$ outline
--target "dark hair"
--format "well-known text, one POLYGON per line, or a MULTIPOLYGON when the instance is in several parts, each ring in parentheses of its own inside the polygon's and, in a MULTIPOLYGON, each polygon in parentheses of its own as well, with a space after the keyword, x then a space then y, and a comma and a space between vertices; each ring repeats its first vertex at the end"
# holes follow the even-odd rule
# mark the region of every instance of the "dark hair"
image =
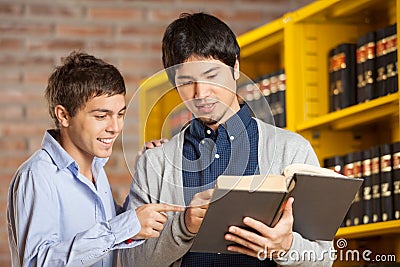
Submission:
POLYGON ((46 89, 45 96, 48 102, 50 115, 53 119, 57 128, 60 126, 55 115, 55 106, 60 105, 66 108, 70 116, 75 116, 79 109, 83 108, 90 99, 97 96, 106 95, 110 96, 119 94, 126 95, 126 90, 124 80, 120 72, 113 65, 109 64, 102 60, 82 52, 72 52, 68 57, 63 60, 63 65, 57 67, 48 80, 48 85, 46 89))
POLYGON ((172 22, 165 31, 162 43, 162 57, 164 68, 167 69, 167 73, 170 81, 174 86, 175 71, 171 67, 183 63, 192 56, 197 56, 203 58, 207 58, 219 60, 229 66, 233 69, 236 61, 240 59, 240 49, 235 35, 227 25, 219 19, 211 15, 203 13, 193 13, 195 14, 182 13, 179 18, 172 22))

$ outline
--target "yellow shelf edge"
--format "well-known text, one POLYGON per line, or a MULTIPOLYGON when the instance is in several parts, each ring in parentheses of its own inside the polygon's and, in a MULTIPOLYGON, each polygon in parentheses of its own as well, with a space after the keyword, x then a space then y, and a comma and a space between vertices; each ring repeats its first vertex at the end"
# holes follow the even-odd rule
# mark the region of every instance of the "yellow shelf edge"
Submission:
POLYGON ((296 131, 303 131, 321 127, 331 125, 347 118, 351 116, 355 116, 360 115, 364 112, 371 111, 385 105, 391 105, 389 103, 398 104, 398 92, 393 94, 389 95, 372 100, 365 103, 359 104, 334 112, 323 115, 317 118, 306 121, 297 125, 296 131))
POLYGON ((353 238, 360 237, 375 236, 384 234, 395 233, 400 233, 400 220, 393 220, 391 221, 374 223, 356 226, 351 226, 347 227, 339 228, 336 234, 335 238, 353 238))
POLYGON ((246 48, 246 46, 252 45, 262 39, 268 37, 272 34, 274 34, 280 31, 283 31, 284 25, 284 18, 280 18, 273 21, 254 29, 237 37, 237 39, 238 43, 241 48, 241 50, 246 48))
POLYGON ((293 22, 301 22, 318 17, 318 15, 324 15, 326 20, 342 17, 340 16, 345 16, 350 12, 354 11, 368 3, 374 0, 359 0, 355 1, 337 0, 325 0, 323 1, 316 1, 304 7, 299 9, 293 13, 293 22))

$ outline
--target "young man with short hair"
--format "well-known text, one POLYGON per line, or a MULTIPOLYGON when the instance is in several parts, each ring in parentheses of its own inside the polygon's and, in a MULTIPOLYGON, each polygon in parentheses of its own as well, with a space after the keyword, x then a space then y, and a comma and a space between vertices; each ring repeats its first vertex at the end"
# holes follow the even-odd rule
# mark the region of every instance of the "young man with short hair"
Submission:
POLYGON ((237 227, 231 227, 225 238, 238 244, 229 246, 227 250, 241 253, 231 254, 197 253, 189 252, 207 210, 216 178, 222 174, 229 175, 281 174, 286 166, 295 163, 303 163, 318 165, 318 160, 308 141, 299 135, 273 126, 253 117, 248 107, 240 105, 236 94, 239 71, 240 50, 234 34, 227 25, 214 16, 201 13, 183 15, 168 26, 163 37, 163 63, 170 81, 194 117, 190 124, 167 143, 146 151, 139 159, 129 198, 129 207, 133 209, 146 203, 170 203, 187 206, 185 213, 175 215, 169 218, 158 239, 148 240, 134 249, 122 251, 122 264, 126 266, 250 266, 330 266, 333 261, 326 256, 322 261, 313 261, 309 259, 292 260, 288 257, 291 253, 311 250, 322 257, 332 246, 332 241, 312 241, 304 239, 300 234, 293 232, 292 198, 287 204, 283 216, 275 227, 271 228, 251 218, 245 218, 244 225, 257 230, 259 234, 237 227), (259 251, 278 251, 287 253, 281 258, 273 254, 273 260, 262 261, 256 258, 259 251))
POLYGON ((126 91, 123 78, 118 70, 113 66, 88 54, 73 52, 65 59, 63 65, 58 67, 50 77, 46 91, 46 96, 49 106, 49 112, 55 123, 56 129, 47 131, 44 136, 41 148, 19 167, 10 185, 7 214, 9 241, 13 266, 116 266, 117 258, 116 249, 131 248, 143 242, 145 238, 158 237, 167 219, 165 211, 179 211, 183 208, 162 204, 144 205, 116 216, 115 204, 104 167, 112 152, 113 144, 123 128, 126 107, 125 98, 126 91))

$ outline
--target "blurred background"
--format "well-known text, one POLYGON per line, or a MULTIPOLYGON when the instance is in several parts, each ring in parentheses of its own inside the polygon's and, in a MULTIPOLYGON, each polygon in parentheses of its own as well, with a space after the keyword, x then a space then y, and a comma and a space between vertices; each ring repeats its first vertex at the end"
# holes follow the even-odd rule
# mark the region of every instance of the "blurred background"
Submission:
MULTIPOLYGON (((0 0, 0 266, 11 266, 6 221, 7 192, 12 176, 20 164, 39 148, 45 130, 53 127, 43 95, 47 80, 56 65, 60 65, 60 59, 74 50, 81 50, 102 58, 119 68, 125 79, 128 92, 127 101, 133 96, 141 81, 162 69, 161 56, 161 39, 166 26, 183 12, 206 12, 217 16, 224 21, 239 35, 280 17, 284 14, 312 2, 311 0, 215 0, 211 1, 197 0, 184 1, 180 0, 80 0, 0 0)), ((131 176, 126 166, 120 137, 106 168, 115 199, 121 205, 129 190, 131 176)), ((131 103, 129 107, 137 116, 126 119, 125 128, 130 133, 134 133, 130 139, 123 141, 129 145, 124 148, 126 154, 134 157, 141 146, 140 138, 141 130, 139 126, 139 103, 131 103)))

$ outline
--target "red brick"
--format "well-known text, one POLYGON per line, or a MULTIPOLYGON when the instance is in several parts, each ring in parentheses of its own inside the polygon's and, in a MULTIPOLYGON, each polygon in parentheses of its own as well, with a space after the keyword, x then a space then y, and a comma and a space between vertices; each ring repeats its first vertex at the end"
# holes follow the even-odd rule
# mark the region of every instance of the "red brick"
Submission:
POLYGON ((165 25, 164 28, 170 22, 171 22, 179 17, 182 12, 179 10, 172 10, 166 9, 168 10, 154 9, 150 9, 148 13, 149 13, 149 17, 151 21, 158 21, 165 25))
POLYGON ((152 36, 156 37, 160 43, 165 30, 165 26, 163 25, 144 25, 144 23, 143 23, 132 26, 124 26, 119 29, 119 34, 125 37, 131 36, 136 37, 147 37, 152 36))
POLYGON ((2 137, 0 140, 0 151, 24 151, 28 148, 26 139, 22 137, 2 137))
POLYGON ((4 51, 5 50, 12 50, 14 51, 22 49, 24 46, 24 41, 23 39, 15 38, 1 38, 0 41, 0 50, 4 51))
MULTIPOLYGON (((111 183, 111 186, 114 199, 116 202, 118 204, 122 206, 126 198, 126 197, 129 193, 130 186, 130 182, 128 183, 123 184, 119 183, 115 184, 111 183)), ((128 177, 130 177, 130 181, 132 180, 131 176, 128 177)))
POLYGON ((124 165, 124 161, 120 154, 122 154, 117 152, 121 150, 119 149, 118 148, 118 144, 114 144, 113 150, 113 154, 112 155, 109 159, 107 163, 107 168, 110 169, 118 170, 125 167, 124 165))
POLYGON ((57 36, 69 36, 80 37, 80 38, 88 36, 95 37, 110 37, 112 34, 112 28, 109 26, 102 26, 80 25, 56 25, 56 32, 57 36))
POLYGON ((128 185, 128 188, 132 180, 132 176, 127 169, 122 172, 114 172, 106 167, 106 169, 107 175, 111 185, 128 185))
MULTIPOLYGON (((10 253, 9 247, 8 244, 8 236, 7 227, 4 227, 4 231, 3 229, 0 229, 2 233, 0 236, 2 237, 1 241, 0 242, 0 255, 3 254, 10 253), (3 236, 4 237, 6 238, 3 239, 3 236)), ((6 216, 5 218, 6 212, 6 208, 0 210, 0 215, 1 213, 2 217, 0 217, 0 223, 6 225, 6 216)))
POLYGON ((17 155, 11 154, 6 153, 6 156, 4 153, 0 154, 0 168, 2 168, 12 170, 12 169, 17 170, 18 167, 25 161, 29 158, 29 155, 21 154, 15 154, 17 155))
POLYGON ((27 40, 27 46, 29 50, 37 52, 40 51, 57 50, 66 51, 70 51, 83 48, 85 43, 81 40, 58 39, 57 39, 35 39, 31 40, 27 40))
POLYGON ((8 175, 1 175, 2 178, 0 180, 0 197, 4 199, 7 196, 8 192, 8 188, 13 176, 14 172, 12 174, 8 175))
POLYGON ((145 58, 125 58, 120 60, 120 65, 119 63, 120 68, 128 71, 132 70, 136 68, 136 66, 140 65, 140 72, 143 73, 149 74, 153 74, 163 69, 162 65, 161 58, 155 58, 147 57, 145 58))
POLYGON ((109 51, 107 52, 113 51, 134 52, 140 52, 142 49, 142 44, 137 42, 131 41, 119 41, 107 40, 104 40, 100 41, 93 41, 88 44, 89 47, 95 51, 109 51))
POLYGON ((36 151, 41 148, 41 144, 43 139, 43 136, 44 134, 47 129, 54 128, 53 126, 49 124, 48 126, 43 128, 40 135, 39 134, 29 138, 28 141, 28 151, 26 151, 30 154, 34 153, 36 151))
POLYGON ((5 55, 7 56, 0 57, 0 67, 1 65, 9 67, 14 66, 26 68, 26 67, 30 67, 34 66, 36 68, 43 66, 48 67, 53 65, 54 61, 52 57, 48 57, 40 55, 31 56, 31 55, 20 57, 17 55, 5 55))
MULTIPOLYGON (((195 4, 204 4, 204 0, 185 0, 185 3, 191 3, 192 5, 195 4)), ((213 3, 214 4, 228 3, 232 3, 232 0, 214 0, 213 3)), ((263 0, 258 0, 261 1, 263 0)), ((277 0, 272 0, 275 1, 277 0)))
POLYGON ((10 105, 1 105, 0 108, 0 120, 22 120, 24 116, 24 110, 22 105, 8 104, 10 105))
MULTIPOLYGON (((10 254, 9 246, 8 245, 8 238, 4 240, 7 241, 7 243, 3 242, 5 243, 1 245, 0 248, 0 255, 7 255, 7 253, 10 254)), ((12 266, 10 265, 1 265, 5 267, 6 266, 12 266)))
POLYGON ((33 71, 28 71, 23 74, 23 82, 27 85, 35 84, 40 85, 43 87, 43 91, 46 88, 48 81, 49 76, 51 75, 50 70, 45 70, 47 71, 39 71, 41 72, 33 71))
POLYGON ((47 103, 43 101, 43 104, 37 103, 30 105, 28 105, 25 107, 26 111, 26 119, 37 121, 39 120, 46 121, 50 119, 50 116, 48 110, 47 103))
POLYGON ((254 26, 254 21, 260 21, 260 25, 265 23, 266 22, 262 22, 263 15, 260 11, 244 10, 231 10, 233 11, 227 10, 218 10, 220 11, 215 11, 213 14, 228 24, 233 24, 231 23, 242 21, 242 22, 246 22, 251 21, 254 26))
POLYGON ((10 252, 9 252, 5 254, 0 254, 0 266, 4 267, 8 267, 11 266, 11 261, 10 252))
POLYGON ((153 52, 161 53, 162 49, 162 44, 161 42, 153 43, 148 42, 144 44, 143 45, 143 46, 146 51, 153 52))
POLYGON ((91 18, 96 19, 100 19, 121 20, 137 21, 141 21, 144 19, 144 15, 143 10, 142 10, 138 8, 123 8, 95 7, 91 7, 93 8, 89 8, 88 13, 91 18))
POLYGON ((23 11, 23 6, 22 4, 14 3, 0 3, 0 15, 21 15, 23 11))
POLYGON ((0 124, 0 135, 3 139, 3 137, 8 137, 13 136, 11 137, 20 136, 42 136, 44 129, 48 129, 49 123, 43 122, 35 122, 35 124, 31 123, 23 122, 15 122, 13 121, 6 124, 0 124))
POLYGON ((48 24, 29 23, 23 22, 1 22, 0 25, 0 34, 9 34, 13 36, 16 35, 40 36, 44 36, 49 34, 52 33, 52 26, 48 24))
MULTIPOLYGON (((22 80, 22 75, 17 71, 1 71, 0 74, 0 80, 3 85, 9 83, 20 83, 22 80)), ((1 99, 0 101, 1 103, 1 99)))
MULTIPOLYGON (((0 103, 1 104, 7 103, 6 104, 12 103, 15 104, 19 103, 42 102, 43 104, 44 98, 44 86, 42 90, 43 91, 32 91, 24 90, 19 87, 15 86, 9 86, 4 88, 1 92, 0 103)), ((2 74, 0 71, 0 80, 2 80, 2 74)))
POLYGON ((65 6, 58 4, 31 4, 27 6, 28 14, 28 15, 39 16, 47 16, 45 17, 51 16, 55 16, 59 18, 67 18, 82 17, 84 12, 83 13, 83 8, 76 5, 65 5, 65 6))

